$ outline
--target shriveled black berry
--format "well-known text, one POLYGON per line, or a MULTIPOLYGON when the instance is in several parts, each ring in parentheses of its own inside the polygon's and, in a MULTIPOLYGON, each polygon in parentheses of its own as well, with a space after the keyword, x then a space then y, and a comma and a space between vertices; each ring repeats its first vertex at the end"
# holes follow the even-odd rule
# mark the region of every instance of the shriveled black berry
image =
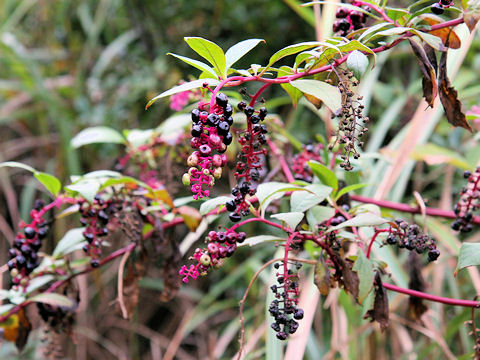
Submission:
POLYGON ((230 200, 228 201, 227 201, 225 205, 226 205, 226 209, 231 212, 236 210, 236 205, 234 200, 230 200))
POLYGON ((218 128, 218 134, 224 136, 229 132, 230 126, 226 121, 221 121, 218 125, 217 130, 218 128))
POLYGON ((223 140, 222 140, 224 144, 228 146, 229 145, 230 145, 233 139, 233 135, 229 132, 227 132, 227 133, 223 138, 223 140))
POLYGON ((342 19, 340 18, 346 18, 348 16, 349 12, 349 10, 347 8, 339 7, 336 12, 336 18, 342 19))
POLYGON ((240 111, 246 110, 245 109, 247 105, 245 101, 240 101, 237 106, 240 111))
POLYGON ((25 237, 28 239, 33 239, 36 235, 36 230, 34 228, 30 227, 25 227, 27 228, 24 228, 25 237))
POLYGON ((251 106, 246 106, 244 110, 244 114, 245 113, 247 117, 251 117, 252 116, 254 112, 254 108, 251 106))
POLYGON ((287 334, 284 332, 278 332, 276 335, 277 339, 282 340, 282 341, 287 339, 287 334))
POLYGON ((271 327, 274 331, 279 332, 281 329, 279 324, 275 322, 271 324, 271 327))
POLYGON ((340 31, 345 31, 349 30, 351 25, 347 19, 343 19, 339 21, 338 27, 340 31))
POLYGON ((444 13, 444 7, 439 3, 435 3, 431 5, 431 9, 432 13, 437 14, 435 15, 440 15, 444 13))
POLYGON ((223 93, 218 93, 216 96, 216 101, 217 105, 222 106, 220 107, 225 107, 228 103, 228 97, 223 93))
POLYGON ((267 115, 267 109, 265 107, 261 107, 259 110, 259 116, 261 120, 264 120, 267 115))
POLYGON ((233 222, 239 222, 241 219, 241 215, 240 215, 236 213, 233 212, 229 214, 229 219, 233 222))

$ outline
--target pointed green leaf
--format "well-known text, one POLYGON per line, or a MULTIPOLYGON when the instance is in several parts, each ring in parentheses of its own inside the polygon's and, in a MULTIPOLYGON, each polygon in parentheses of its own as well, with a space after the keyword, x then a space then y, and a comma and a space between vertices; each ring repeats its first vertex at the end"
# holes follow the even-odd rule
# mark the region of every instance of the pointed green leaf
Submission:
POLYGON ((211 77, 215 78, 217 75, 212 67, 200 61, 186 57, 172 53, 167 53, 167 55, 171 55, 198 69, 205 73, 208 73, 210 78, 211 77))
POLYGON ((236 44, 229 48, 225 54, 226 62, 226 69, 228 69, 237 61, 261 42, 266 40, 260 39, 249 39, 240 42, 236 44))
POLYGON ((266 242, 271 242, 284 241, 288 240, 286 238, 282 238, 278 236, 268 235, 258 235, 260 236, 255 236, 247 238, 243 243, 237 245, 240 247, 243 246, 248 246, 252 247, 259 244, 266 242))
POLYGON ((174 87, 158 95, 150 100, 144 109, 148 109, 153 103, 159 99, 178 93, 190 90, 201 87, 205 84, 216 86, 220 82, 216 79, 198 79, 193 81, 182 84, 174 87))
POLYGON ((336 192, 338 188, 338 181, 333 171, 329 169, 324 165, 316 161, 309 161, 308 164, 315 176, 324 184, 330 187, 336 192))
POLYGON ((331 218, 335 215, 335 209, 331 207, 323 206, 315 206, 313 207, 307 211, 306 216, 307 221, 312 231, 314 231, 317 225, 331 218))
POLYGON ((84 227, 80 227, 82 228, 77 228, 71 229, 65 233, 65 234, 56 246, 52 254, 53 257, 61 257, 72 252, 77 249, 77 244, 83 244, 86 240, 83 235, 84 227))
POLYGON ((332 192, 332 188, 323 185, 317 184, 306 186, 304 191, 296 191, 292 193, 290 201, 291 207, 291 212, 304 212, 314 206, 325 200, 327 196, 332 192))
POLYGON ((29 299, 30 301, 35 302, 45 303, 54 306, 64 307, 68 308, 72 308, 75 304, 72 300, 65 296, 57 293, 41 293, 29 299))
POLYGON ((339 229, 347 227, 355 227, 370 226, 374 226, 384 224, 389 221, 373 213, 362 213, 340 224, 329 229, 328 232, 339 229))
POLYGON ((213 198, 206 201, 202 203, 199 210, 201 215, 203 216, 207 214, 221 205, 225 205, 226 202, 232 199, 231 197, 225 196, 218 196, 220 197, 213 198))
POLYGON ((348 69, 352 71, 357 79, 361 79, 361 78, 367 70, 368 68, 369 62, 367 56, 365 55, 361 52, 357 50, 352 51, 354 52, 349 53, 347 60, 347 65, 348 69))
POLYGON ((362 304, 368 294, 372 291, 374 283, 374 274, 373 265, 371 261, 366 257, 362 249, 358 249, 357 258, 352 269, 353 271, 357 272, 358 277, 359 281, 359 287, 358 300, 359 304, 362 304))
POLYGON ((295 54, 300 52, 320 45, 320 43, 318 42, 302 42, 304 43, 300 43, 288 46, 278 51, 272 55, 267 66, 266 67, 263 72, 264 72, 269 68, 277 61, 287 56, 295 54))
POLYGON ((210 41, 200 37, 185 37, 185 40, 190 47, 201 56, 204 58, 213 66, 216 73, 219 77, 224 78, 226 74, 226 60, 225 55, 222 49, 216 44, 210 41))
POLYGON ((347 186, 339 190, 335 197, 336 201, 337 200, 343 195, 349 192, 369 186, 369 184, 366 184, 363 183, 359 184, 355 184, 347 186))
POLYGON ((71 141, 71 146, 74 148, 78 148, 84 145, 96 143, 113 143, 122 144, 126 143, 126 141, 122 134, 114 129, 108 127, 102 126, 87 128, 78 133, 71 141))
POLYGON ((456 276, 460 270, 470 266, 480 266, 480 243, 468 243, 464 242, 461 246, 458 258, 457 266, 455 271, 454 276, 456 276))
POLYGON ((286 213, 280 213, 271 215, 271 217, 282 221, 286 223, 292 230, 296 228, 296 226, 300 223, 304 216, 305 215, 301 212, 290 212, 286 213))
POLYGON ((32 167, 28 165, 22 163, 11 161, 8 162, 6 162, 0 163, 0 168, 5 167, 19 168, 33 173, 37 171, 32 167))
POLYGON ((61 183, 56 177, 46 173, 40 172, 36 172, 35 171, 34 176, 52 195, 57 196, 60 191, 62 186, 61 183))
POLYGON ((341 107, 341 94, 338 88, 322 81, 310 79, 303 79, 299 80, 291 81, 290 84, 299 90, 303 92, 313 96, 319 99, 334 113, 341 107))

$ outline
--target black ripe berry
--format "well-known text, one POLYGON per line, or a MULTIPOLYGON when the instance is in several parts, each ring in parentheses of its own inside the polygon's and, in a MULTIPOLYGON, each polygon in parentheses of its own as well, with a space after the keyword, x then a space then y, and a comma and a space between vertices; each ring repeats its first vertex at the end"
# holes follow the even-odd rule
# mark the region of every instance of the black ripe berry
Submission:
POLYGON ((239 102, 237 106, 240 111, 246 110, 245 109, 247 105, 245 101, 240 101, 242 102, 239 102))
POLYGON ((233 139, 233 138, 232 134, 228 132, 223 138, 223 143, 228 146, 229 145, 230 145, 233 139))
POLYGON ((24 229, 25 237, 28 239, 33 239, 35 237, 36 233, 35 229, 31 227, 27 227, 24 229))
POLYGON ((216 97, 216 101, 217 105, 222 106, 220 107, 225 107, 228 103, 228 98, 225 94, 221 93, 218 93, 216 97))
POLYGON ((233 222, 239 222, 241 219, 241 215, 240 215, 236 213, 233 212, 229 214, 229 219, 233 222))
POLYGON ((428 253, 428 259, 429 261, 433 261, 437 260, 440 255, 440 251, 437 249, 430 249, 428 253))
POLYGON ((254 124, 258 124, 260 121, 260 117, 257 115, 252 115, 250 118, 251 123, 254 124))
POLYGON ((235 211, 236 207, 235 201, 234 200, 230 200, 226 202, 226 209, 231 212, 234 211, 235 211))
POLYGON ((232 116, 233 112, 233 109, 231 105, 229 104, 228 104, 224 107, 223 112, 223 114, 225 118, 227 118, 231 116, 232 116))
POLYGON ((435 15, 440 15, 444 13, 444 7, 439 3, 435 3, 431 5, 431 9, 432 13, 437 14, 435 15))
POLYGON ((90 265, 94 268, 98 268, 100 264, 99 265, 99 261, 95 259, 94 259, 90 261, 90 265))
POLYGON ((252 116, 254 112, 254 108, 250 106, 247 106, 244 111, 244 113, 248 116, 246 117, 250 117, 252 116))
POLYGON ((201 135, 202 131, 202 126, 200 124, 196 124, 192 126, 191 135, 194 137, 199 137, 201 135))
POLYGON ((225 121, 223 121, 218 124, 218 131, 219 135, 225 136, 229 131, 230 127, 230 125, 225 121))
POLYGON ((282 332, 278 332, 276 335, 279 340, 286 340, 287 338, 287 334, 285 332, 281 331, 282 332))
POLYGON ((192 120, 194 123, 198 123, 200 120, 200 110, 197 108, 193 110, 191 114, 192 120))
POLYGON ((220 120, 218 115, 212 113, 208 115, 207 119, 208 125, 213 126, 217 126, 220 120))

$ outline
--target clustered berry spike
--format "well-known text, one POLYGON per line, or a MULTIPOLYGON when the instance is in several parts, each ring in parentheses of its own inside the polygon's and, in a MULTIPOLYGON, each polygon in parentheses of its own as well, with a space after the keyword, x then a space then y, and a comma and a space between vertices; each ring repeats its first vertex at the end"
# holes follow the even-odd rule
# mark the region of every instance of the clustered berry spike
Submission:
MULTIPOLYGON (((333 32, 334 32, 341 36, 347 36, 351 32, 360 28, 364 27, 366 20, 366 14, 357 10, 353 10, 343 7, 339 7, 336 12, 336 18, 339 19, 335 21, 333 25, 333 32)), ((370 8, 367 6, 363 6, 355 1, 353 1, 352 5, 360 7, 366 11, 370 11, 370 8)))
POLYGON ((210 188, 215 184, 215 179, 219 179, 222 174, 222 168, 227 164, 227 158, 225 152, 232 141, 233 137, 229 130, 233 122, 233 108, 228 102, 228 97, 222 93, 216 95, 214 107, 210 108, 208 103, 200 103, 198 108, 193 110, 191 114, 193 124, 191 131, 192 138, 190 144, 192 148, 197 149, 188 157, 187 162, 189 168, 188 172, 183 175, 182 179, 184 186, 191 186, 194 200, 210 196, 210 190, 202 188, 205 186, 210 188))
POLYGON ((40 263, 38 252, 42 245, 42 241, 48 234, 49 228, 46 221, 42 217, 45 204, 42 200, 36 200, 33 209, 30 213, 30 217, 34 220, 29 224, 21 223, 23 231, 19 232, 15 238, 12 247, 8 252, 10 259, 7 264, 10 272, 14 289, 19 285, 24 287, 28 285, 29 278, 32 272, 40 263))
POLYGON ((308 166, 308 161, 312 160, 323 163, 322 156, 320 155, 323 148, 323 144, 310 144, 303 145, 302 152, 295 155, 293 159, 292 170, 296 180, 300 180, 311 183, 313 179, 313 173, 309 165, 308 166))
POLYGON ((436 247, 436 243, 434 239, 428 235, 423 233, 418 225, 414 224, 410 225, 402 219, 398 218, 393 226, 390 227, 388 236, 385 241, 385 244, 390 245, 396 245, 400 248, 405 248, 410 251, 415 250, 418 254, 422 254, 428 250, 428 261, 435 261, 440 256, 440 252, 436 247))
POLYGON ((191 277, 194 281, 200 276, 206 275, 209 270, 213 268, 218 268, 222 266, 224 258, 232 256, 236 249, 238 244, 243 243, 246 238, 246 234, 243 232, 236 233, 235 231, 226 230, 228 231, 210 231, 205 239, 207 247, 203 249, 197 248, 191 259, 197 262, 189 266, 183 265, 179 272, 183 277, 182 279, 184 283, 188 283, 191 277))
POLYGON ((480 167, 479 167, 472 173, 469 171, 465 171, 464 178, 467 179, 467 183, 460 193, 460 198, 458 202, 454 207, 454 211, 457 217, 451 226, 453 230, 467 233, 472 230, 473 211, 480 209, 480 167))
POLYGON ((350 162, 351 155, 354 159, 358 159, 361 155, 357 150, 356 146, 363 147, 364 143, 359 139, 368 132, 368 128, 364 125, 369 122, 369 118, 363 115, 364 106, 361 102, 363 97, 354 93, 349 87, 358 85, 358 81, 354 80, 354 74, 350 71, 343 71, 342 75, 346 78, 340 81, 338 87, 342 96, 342 106, 338 113, 332 115, 333 118, 337 117, 339 121, 338 129, 335 135, 335 141, 329 145, 329 150, 333 150, 334 146, 338 143, 343 146, 343 153, 341 157, 343 161, 340 165, 344 170, 349 171, 354 170, 350 162))
POLYGON ((453 5, 453 1, 449 0, 440 0, 437 2, 432 4, 431 6, 431 10, 433 14, 439 15, 443 14, 445 9, 450 7, 453 5))
POLYGON ((276 297, 269 306, 269 313, 275 320, 270 327, 277 333, 278 340, 286 340, 290 334, 294 334, 300 325, 297 320, 301 320, 304 316, 304 310, 298 307, 298 297, 299 293, 298 278, 298 271, 301 267, 301 263, 295 262, 289 268, 288 264, 282 263, 275 263, 274 268, 281 270, 276 273, 278 284, 274 284, 270 288, 276 297))
POLYGON ((246 200, 247 195, 253 196, 256 192, 263 166, 264 158, 267 152, 262 146, 267 140, 265 135, 268 131, 266 125, 258 123, 264 120, 267 114, 266 108, 262 107, 257 111, 251 106, 242 101, 238 105, 238 109, 246 114, 247 118, 247 130, 239 137, 238 141, 241 146, 241 151, 237 157, 236 171, 234 175, 237 180, 237 184, 232 190, 232 194, 234 198, 226 203, 227 210, 230 211, 229 217, 231 221, 236 222, 240 221, 242 216, 247 216, 249 213, 249 204, 246 200))
POLYGON ((92 203, 85 201, 79 202, 80 207, 79 211, 81 215, 80 222, 85 228, 83 235, 87 242, 82 249, 92 258, 90 263, 92 267, 99 267, 99 258, 101 255, 102 250, 101 249, 104 237, 108 235, 108 231, 107 226, 110 220, 110 217, 116 212, 120 210, 121 205, 115 202, 113 197, 105 201, 98 193, 92 203))

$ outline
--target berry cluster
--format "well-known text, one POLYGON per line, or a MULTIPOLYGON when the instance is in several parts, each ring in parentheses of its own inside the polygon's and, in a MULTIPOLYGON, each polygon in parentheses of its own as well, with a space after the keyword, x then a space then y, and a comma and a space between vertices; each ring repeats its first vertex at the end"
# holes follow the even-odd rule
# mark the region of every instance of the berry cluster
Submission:
POLYGON ((469 171, 465 171, 464 178, 467 179, 467 185, 460 191, 460 198, 458 202, 455 206, 454 211, 457 217, 451 226, 453 230, 466 233, 472 230, 473 211, 478 210, 480 207, 479 196, 480 198, 480 167, 479 167, 472 173, 469 171))
POLYGON ((338 113, 332 116, 339 118, 339 124, 334 143, 329 145, 329 150, 332 150, 337 142, 343 145, 343 153, 341 156, 343 162, 339 165, 347 171, 354 170, 350 162, 350 158, 352 155, 354 159, 358 159, 361 155, 357 150, 356 145, 363 147, 363 142, 359 140, 364 134, 368 132, 368 128, 364 125, 370 121, 368 117, 363 116, 364 105, 360 101, 364 98, 354 93, 349 87, 358 85, 358 81, 352 80, 354 76, 352 72, 344 70, 343 74, 347 79, 339 82, 338 87, 342 96, 342 106, 338 113))
POLYGON ((323 145, 319 143, 320 144, 309 144, 303 145, 303 150, 299 153, 294 156, 293 160, 292 169, 295 179, 300 180, 311 183, 313 179, 313 173, 311 169, 308 165, 308 161, 313 160, 320 162, 322 162, 321 152, 323 149, 323 145))
POLYGON ((436 244, 434 239, 426 234, 422 233, 420 228, 417 224, 410 225, 402 219, 395 219, 395 225, 390 228, 388 236, 385 241, 387 245, 396 245, 400 248, 405 248, 410 251, 414 250, 419 254, 421 254, 428 250, 428 261, 435 261, 440 255, 440 251, 436 248, 436 244))
POLYGON ((277 269, 283 268, 283 272, 276 273, 278 285, 272 285, 271 289, 275 296, 275 300, 273 300, 269 307, 269 313, 275 320, 270 327, 277 333, 278 340, 286 340, 290 334, 294 334, 297 330, 299 325, 296 320, 300 320, 304 317, 304 313, 303 309, 297 307, 299 291, 298 282, 298 274, 295 272, 302 267, 300 263, 296 263, 294 267, 295 273, 292 269, 288 269, 287 264, 281 263, 275 263, 274 266, 277 269))
POLYGON ((200 103, 199 107, 193 110, 191 114, 193 124, 191 131, 192 138, 190 144, 192 148, 197 149, 187 158, 187 163, 190 168, 182 177, 183 184, 191 187, 194 199, 198 199, 210 196, 210 191, 202 188, 205 185, 210 188, 214 185, 215 179, 219 179, 222 174, 222 167, 226 165, 227 159, 225 153, 227 146, 231 143, 233 138, 230 132, 230 127, 233 123, 233 108, 228 102, 227 96, 221 92, 216 96, 214 106, 208 110, 208 104, 204 103, 200 103), (216 150, 217 154, 213 154, 216 150))
POLYGON ((82 250, 92 258, 90 263, 92 267, 99 267, 99 258, 101 255, 101 248, 103 239, 108 233, 107 225, 113 213, 119 210, 116 204, 112 198, 105 200, 99 195, 97 193, 92 204, 86 201, 79 203, 80 207, 79 211, 81 215, 80 222, 85 228, 83 235, 87 242, 82 250))
MULTIPOLYGON (((365 13, 355 10, 347 9, 349 8, 339 7, 336 12, 336 18, 339 19, 335 21, 333 25, 333 32, 334 32, 341 36, 346 36, 352 31, 357 30, 364 27, 366 21, 366 17, 365 13)), ((367 6, 361 6, 364 10, 368 11, 370 10, 367 6)), ((358 6, 361 4, 358 4, 354 1, 351 5, 358 6)))
POLYGON ((431 9, 432 13, 437 14, 435 15, 440 15, 444 13, 445 8, 448 8, 452 6, 453 5, 453 1, 451 0, 439 0, 439 1, 431 5, 431 9))
POLYGON ((239 137, 238 141, 242 148, 237 157, 236 171, 234 175, 237 180, 237 184, 232 190, 232 194, 234 198, 226 203, 227 210, 230 211, 229 217, 231 221, 236 222, 240 221, 242 216, 247 216, 249 213, 249 204, 246 200, 246 196, 255 194, 261 174, 262 166, 262 157, 267 153, 266 149, 262 149, 262 145, 267 141, 265 134, 268 132, 267 127, 259 122, 264 120, 267 114, 266 108, 262 107, 257 111, 251 106, 242 101, 238 105, 238 109, 246 114, 247 118, 247 129, 242 136, 239 137))
POLYGON ((193 257, 190 258, 198 263, 190 265, 190 267, 183 265, 179 273, 179 274, 183 276, 183 282, 188 284, 189 278, 195 280, 200 276, 206 275, 207 272, 212 268, 217 268, 222 266, 224 258, 232 256, 237 247, 237 243, 243 243, 246 238, 246 234, 243 232, 237 233, 234 231, 228 231, 224 232, 220 231, 210 231, 205 240, 207 244, 206 249, 197 248, 194 253, 193 257))
POLYGON ((43 200, 36 200, 30 215, 33 220, 30 224, 21 224, 24 230, 16 235, 12 247, 8 252, 10 259, 7 264, 11 275, 14 287, 20 285, 24 287, 28 284, 29 276, 32 272, 40 263, 38 252, 42 245, 42 240, 47 236, 49 228, 46 222, 42 217, 44 204, 43 200))

